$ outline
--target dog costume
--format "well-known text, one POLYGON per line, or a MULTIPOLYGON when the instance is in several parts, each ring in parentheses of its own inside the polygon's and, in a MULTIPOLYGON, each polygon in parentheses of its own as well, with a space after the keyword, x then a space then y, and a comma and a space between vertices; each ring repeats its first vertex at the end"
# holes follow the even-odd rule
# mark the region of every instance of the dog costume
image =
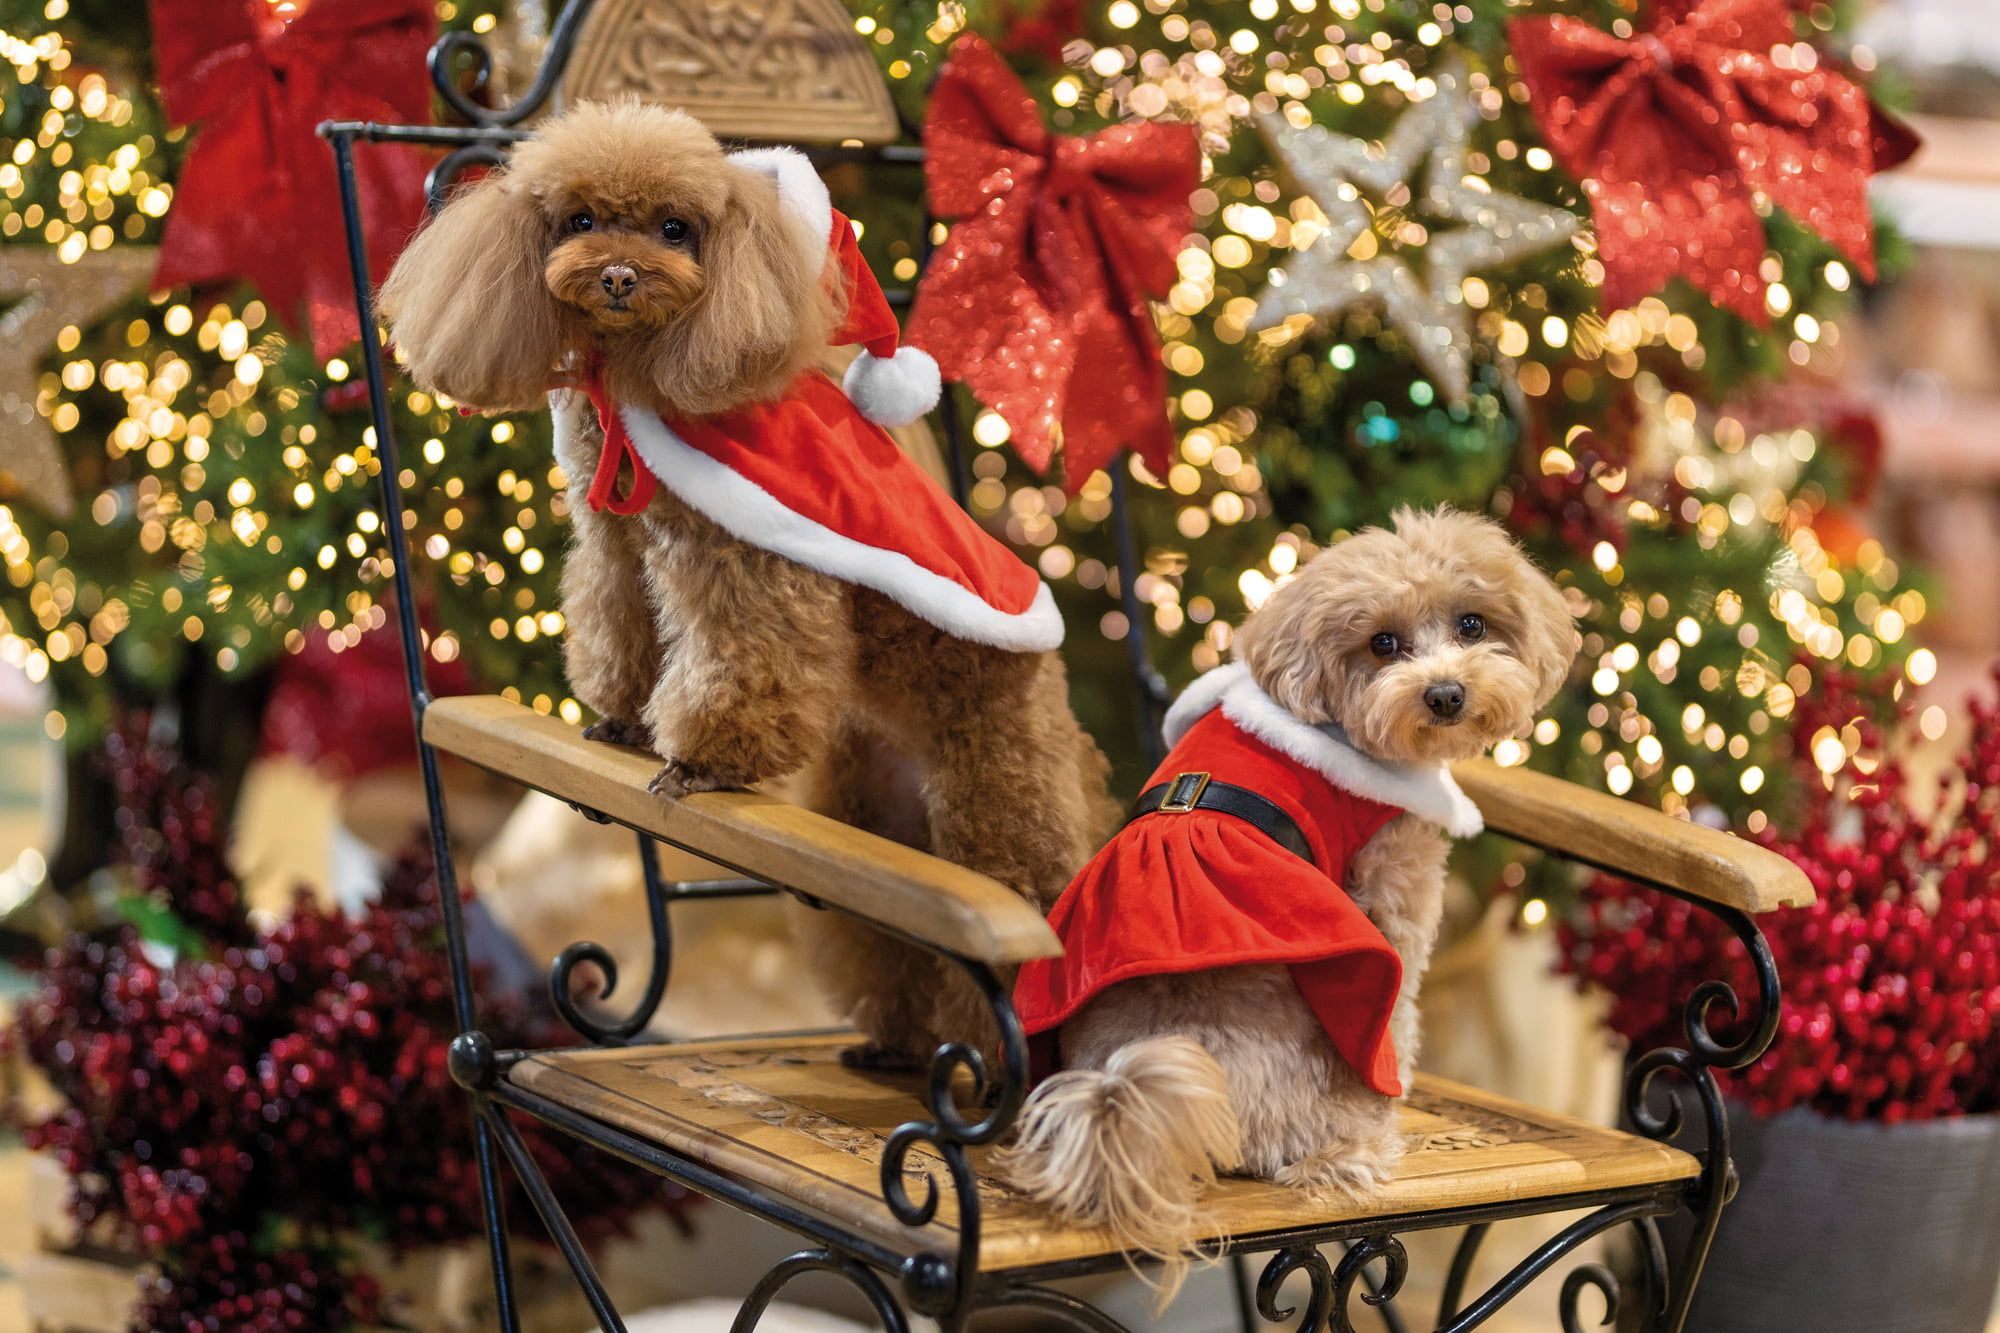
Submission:
POLYGON ((1014 1003, 1032 1043, 1036 1073, 1053 1072, 1055 1032, 1098 994, 1122 980, 1246 965, 1284 965, 1333 1046, 1371 1089, 1392 1097, 1402 1093, 1389 1024, 1403 975, 1400 957, 1343 889, 1353 857, 1383 826, 1405 811, 1436 822, 1456 837, 1479 832, 1481 817, 1442 765, 1400 765, 1376 760, 1359 752, 1336 729, 1315 727, 1286 712, 1258 687, 1242 664, 1210 671, 1187 690, 1168 713, 1164 732, 1172 750, 1152 776, 1132 818, 1066 889, 1048 918, 1065 949, 1060 958, 1029 961, 1018 974, 1014 1003))
MULTIPOLYGON (((1014 651, 1045 651, 1060 646, 1064 626, 1050 593, 1034 570, 976 523, 882 428, 916 420, 935 406, 942 390, 937 363, 919 349, 899 346, 899 324, 860 252, 851 223, 832 208, 826 188, 803 155, 783 148, 734 153, 732 162, 772 175, 796 233, 845 291, 846 316, 831 343, 864 347, 838 385, 818 371, 805 371, 778 400, 699 420, 669 420, 631 404, 613 404, 594 369, 579 385, 603 426, 605 444, 588 496, 593 508, 628 515, 643 510, 660 484, 736 538, 839 580, 875 590, 954 637, 1014 651), (632 485, 621 492, 620 477, 628 472, 632 485)), ((558 395, 554 408, 558 433, 576 430, 582 405, 574 396, 558 395)))

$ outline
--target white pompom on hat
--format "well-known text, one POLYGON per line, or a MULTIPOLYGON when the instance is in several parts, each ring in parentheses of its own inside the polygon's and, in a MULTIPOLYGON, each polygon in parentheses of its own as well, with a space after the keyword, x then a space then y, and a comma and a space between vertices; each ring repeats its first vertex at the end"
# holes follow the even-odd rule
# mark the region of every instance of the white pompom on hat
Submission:
POLYGON ((801 241, 839 278, 846 296, 846 317, 830 341, 832 345, 860 344, 863 349, 843 375, 842 390, 864 417, 885 427, 909 424, 936 408, 943 388, 939 368, 930 354, 918 348, 900 345, 900 327, 874 274, 862 257, 851 221, 832 208, 828 191, 807 157, 794 149, 774 147, 745 150, 731 155, 731 162, 769 176, 776 183, 782 204, 798 225, 801 241))

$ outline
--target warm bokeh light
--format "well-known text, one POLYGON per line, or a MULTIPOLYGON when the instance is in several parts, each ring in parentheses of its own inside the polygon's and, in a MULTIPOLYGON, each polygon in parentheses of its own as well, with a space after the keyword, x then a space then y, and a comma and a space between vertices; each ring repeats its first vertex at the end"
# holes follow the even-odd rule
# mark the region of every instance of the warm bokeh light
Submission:
MULTIPOLYGON (((1356 0, 1259 0, 1225 15, 1176 0, 1116 0, 1104 12, 1112 42, 1068 41, 1034 86, 1054 127, 1073 133, 1126 117, 1194 121, 1205 156, 1194 220, 1158 318, 1178 444, 1165 476, 1127 462, 1144 558, 1132 581, 1146 630, 1176 681, 1224 660, 1237 623, 1342 530, 1384 516, 1383 483, 1417 503, 1449 498, 1496 511, 1563 575, 1583 639, 1576 682, 1534 732, 1501 748, 1502 762, 1538 764, 1675 810, 1770 796, 1770 742, 1823 669, 1893 670, 1914 687, 1934 678, 1937 660, 1919 641, 1928 607, 1877 542, 1822 539, 1823 459, 1841 446, 1814 426, 1696 398, 1704 376, 1766 340, 1780 357, 1816 365, 1839 353, 1839 303, 1855 279, 1839 260, 1771 251, 1762 268, 1773 331, 1764 335, 1673 292, 1603 311, 1594 296, 1603 272, 1587 233, 1555 252, 1467 274, 1458 285, 1478 352, 1469 398, 1450 403, 1381 321, 1360 310, 1321 329, 1304 320, 1253 333, 1255 297, 1328 220, 1247 126, 1260 113, 1364 137, 1385 134, 1407 107, 1437 96, 1439 60, 1473 51, 1467 94, 1479 109, 1465 163, 1469 185, 1576 211, 1584 201, 1537 139, 1521 86, 1486 59, 1469 9, 1437 3, 1411 28, 1356 0)), ((65 331, 36 404, 67 443, 100 554, 23 513, 0 509, 0 568, 17 595, 0 603, 0 656, 37 679, 105 676, 115 656, 155 660, 170 641, 232 673, 314 643, 343 652, 387 619, 382 532, 367 499, 381 471, 352 355, 315 364, 257 300, 161 293, 114 330, 65 331), (122 582, 96 573, 120 543, 122 582)), ((433 660, 472 665, 532 705, 571 716, 551 642, 564 503, 541 418, 470 418, 403 385, 395 406, 413 549, 438 588, 433 660)), ((153 237, 172 205, 161 127, 98 72, 75 76, 61 35, 0 36, 21 87, 48 88, 51 115, 0 164, 0 232, 82 252, 153 237)), ((1072 495, 1019 466, 1003 416, 971 414, 970 504, 1056 585, 1071 618, 1073 653, 1132 632, 1109 540, 1111 478, 1094 474, 1072 495)), ((949 0, 938 5, 864 4, 855 19, 899 98, 919 98, 945 47, 975 16, 949 0)), ((1389 199, 1353 251, 1405 251, 1418 265, 1442 226, 1417 199, 1389 199)), ((869 216, 856 224, 881 270, 911 280, 919 254, 906 224, 869 216)), ((450 4, 440 15, 475 27, 493 8, 450 4)))

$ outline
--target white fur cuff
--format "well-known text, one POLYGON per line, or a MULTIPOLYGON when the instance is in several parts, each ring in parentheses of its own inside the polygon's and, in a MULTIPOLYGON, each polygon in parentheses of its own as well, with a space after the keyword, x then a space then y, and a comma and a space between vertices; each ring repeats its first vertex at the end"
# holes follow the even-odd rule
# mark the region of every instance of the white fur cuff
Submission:
MULTIPOLYGON (((686 442, 656 414, 629 405, 619 409, 638 454, 662 485, 735 538, 827 575, 880 592, 924 620, 957 637, 1015 652, 1046 652, 1062 645, 1064 623, 1047 585, 1039 581, 1030 606, 1019 612, 1004 611, 958 580, 921 565, 903 552, 846 536, 789 507, 754 482, 686 442)), ((558 457, 590 406, 579 393, 555 405, 558 457)))
POLYGON ((888 360, 864 351, 850 364, 842 380, 843 391, 865 418, 881 426, 909 425, 935 408, 943 390, 939 367, 930 354, 914 347, 902 346, 888 360))

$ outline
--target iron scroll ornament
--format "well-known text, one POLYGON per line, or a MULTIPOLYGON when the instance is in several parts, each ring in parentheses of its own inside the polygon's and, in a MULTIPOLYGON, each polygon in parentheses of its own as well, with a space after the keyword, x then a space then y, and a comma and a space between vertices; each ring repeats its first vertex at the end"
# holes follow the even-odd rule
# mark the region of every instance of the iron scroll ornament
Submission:
POLYGON ((587 963, 599 971, 598 1001, 609 999, 618 985, 619 971, 613 954, 595 941, 578 941, 563 948, 550 966, 549 999, 567 1026, 593 1045, 622 1045, 646 1031, 663 1000, 671 973, 673 940, 668 908, 670 899, 649 837, 637 835, 652 943, 649 978, 637 1004, 624 1018, 610 1019, 588 1012, 577 1001, 578 985, 575 976, 578 967, 587 963))
POLYGON ((923 1172, 924 1196, 912 1198, 908 1183, 910 1153, 921 1146, 929 1149, 945 1164, 957 1209, 959 1240, 957 1255, 949 1259, 929 1252, 913 1255, 902 1267, 902 1286, 910 1306, 926 1314, 969 1310, 977 1286, 981 1232, 977 1181, 966 1156, 967 1148, 993 1143, 1010 1129, 1027 1095, 1028 1063, 1025 1033, 1007 988, 989 966, 949 954, 981 990, 998 1030, 1001 1072, 995 1081, 984 1053, 964 1041, 939 1046, 931 1062, 927 1094, 932 1119, 907 1122, 893 1131, 886 1142, 879 1172, 883 1198, 898 1221, 909 1227, 924 1227, 936 1217, 942 1194, 934 1174, 923 1172), (961 1101, 958 1086, 961 1074, 969 1076, 968 1095, 961 1101), (983 1108, 970 1114, 962 1107, 983 1108))
POLYGON ((1758 981, 1757 1006, 1742 1037, 1732 1043, 1716 1037, 1710 1020, 1719 1005, 1731 1020, 1742 1021, 1746 1014, 1734 986, 1715 978, 1698 985, 1683 1007, 1685 1048, 1662 1047, 1642 1054, 1630 1064, 1624 1088, 1624 1114, 1641 1136, 1668 1144, 1679 1136, 1688 1118, 1687 1093, 1694 1093, 1706 1131, 1701 1171, 1689 1203, 1696 1217, 1660 1326, 1675 1333, 1685 1324, 1692 1304, 1696 1277, 1712 1243, 1724 1208, 1736 1192, 1738 1179, 1731 1156, 1728 1114, 1714 1072, 1748 1068, 1770 1048, 1782 1017, 1782 988, 1770 946, 1751 916, 1739 910, 1655 886, 1708 912, 1729 928, 1742 945, 1758 981), (1652 1101, 1655 1088, 1665 1095, 1663 1106, 1652 1101))
POLYGON ((1369 1266, 1379 1258, 1386 1263, 1381 1281, 1366 1280, 1361 1300, 1386 1312, 1400 1290, 1408 1272, 1408 1257, 1402 1244, 1394 1235, 1380 1234, 1361 1237, 1347 1248, 1338 1265, 1332 1265, 1316 1245, 1291 1246, 1274 1254, 1258 1280, 1256 1295, 1257 1312, 1273 1324, 1290 1320, 1298 1311, 1293 1307, 1279 1305, 1280 1289, 1294 1272, 1304 1271, 1310 1279, 1310 1295, 1297 1333, 1356 1333, 1348 1311, 1355 1286, 1365 1280, 1369 1266))
MULTIPOLYGON (((1716 978, 1698 984, 1682 1008, 1686 1047, 1661 1047, 1633 1057, 1623 1088, 1623 1112, 1639 1134, 1660 1143, 1673 1143, 1689 1120, 1688 1094, 1693 1094, 1708 1137, 1698 1155, 1702 1168, 1683 1200, 1696 1219, 1677 1266, 1669 1270, 1655 1217, 1665 1209, 1641 1202, 1610 1205, 1584 1217, 1532 1252, 1463 1311, 1456 1309, 1458 1290, 1485 1229, 1468 1231, 1449 1278, 1437 1333, 1469 1333, 1557 1260, 1589 1238, 1629 1222, 1638 1232, 1642 1272, 1652 1295, 1647 1328, 1679 1333, 1686 1323, 1696 1286, 1722 1214, 1739 1183, 1729 1151, 1728 1114, 1714 1072, 1746 1068, 1769 1050, 1782 1017, 1782 988, 1770 945, 1748 913, 1658 884, 1646 885, 1714 915, 1737 937, 1757 978, 1758 998, 1740 1037, 1730 1042, 1717 1036, 1713 1023, 1718 1007, 1725 1012, 1724 1022, 1742 1022, 1746 1016, 1740 996, 1730 983, 1716 978)), ((1559 1311, 1565 1333, 1582 1333, 1578 1302, 1584 1290, 1597 1289, 1607 1306, 1603 1324, 1616 1320, 1623 1294, 1616 1278, 1600 1264, 1587 1264, 1572 1272, 1562 1288, 1559 1311)), ((1344 1308, 1334 1311, 1332 1329, 1349 1333, 1344 1308)))
POLYGON ((823 1248, 800 1251, 782 1259, 762 1277, 740 1307, 731 1324, 731 1333, 753 1333, 778 1292, 797 1277, 810 1272, 827 1273, 841 1278, 858 1291, 867 1302, 885 1333, 908 1333, 908 1323, 892 1294, 873 1269, 855 1260, 823 1248))

